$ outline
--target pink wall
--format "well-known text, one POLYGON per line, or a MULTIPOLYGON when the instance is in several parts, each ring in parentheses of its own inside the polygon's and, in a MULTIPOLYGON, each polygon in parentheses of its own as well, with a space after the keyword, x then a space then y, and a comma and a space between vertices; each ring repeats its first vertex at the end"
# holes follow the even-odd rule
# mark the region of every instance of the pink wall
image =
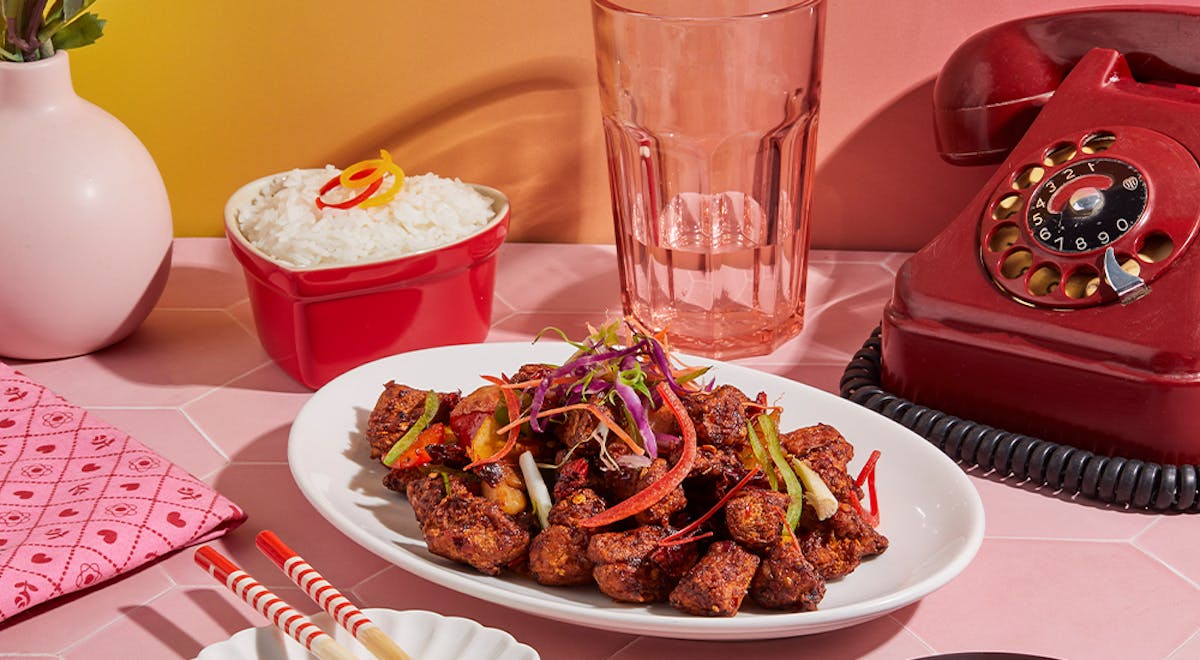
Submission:
MULTIPOLYGON (((963 168, 942 163, 935 150, 930 113, 934 77, 947 57, 963 40, 981 29, 1014 18, 1065 9, 1105 5, 1162 4, 1145 2, 1084 2, 1064 0, 829 0, 823 97, 814 198, 813 242, 815 246, 875 249, 914 249, 922 246, 957 214, 994 170, 993 166, 963 168)), ((1176 3, 1196 7, 1199 2, 1176 3)))
MULTIPOLYGON (((147 144, 167 182, 177 235, 221 235, 223 204, 240 185, 275 171, 328 164, 344 166, 388 148, 409 173, 433 172, 499 188, 509 195, 513 207, 512 241, 612 242, 612 226, 594 58, 589 0, 440 0, 430 3, 358 0, 339 10, 336 3, 215 1, 190 3, 102 0, 96 9, 110 21, 103 40, 70 56, 79 94, 120 118, 147 144)), ((951 52, 973 32, 1013 18, 1113 2, 1076 0, 828 0, 823 96, 814 201, 813 240, 816 247, 911 249, 921 246, 950 221, 992 170, 942 164, 934 150, 930 107, 934 76, 951 52)))

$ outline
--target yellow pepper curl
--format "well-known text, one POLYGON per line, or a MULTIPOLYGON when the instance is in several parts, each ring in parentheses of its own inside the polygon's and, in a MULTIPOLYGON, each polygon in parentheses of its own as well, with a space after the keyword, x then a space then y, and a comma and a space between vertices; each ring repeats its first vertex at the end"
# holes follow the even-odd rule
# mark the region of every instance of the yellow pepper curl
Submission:
POLYGON ((406 178, 402 169, 394 163, 388 151, 380 150, 380 158, 363 160, 353 164, 346 168, 336 177, 327 182, 322 189, 317 201, 319 207, 349 208, 353 206, 364 208, 384 205, 392 201, 401 189, 406 178), (344 203, 338 204, 325 203, 320 197, 337 185, 351 190, 368 189, 344 203), (382 193, 374 194, 386 173, 391 173, 393 177, 392 185, 382 193))

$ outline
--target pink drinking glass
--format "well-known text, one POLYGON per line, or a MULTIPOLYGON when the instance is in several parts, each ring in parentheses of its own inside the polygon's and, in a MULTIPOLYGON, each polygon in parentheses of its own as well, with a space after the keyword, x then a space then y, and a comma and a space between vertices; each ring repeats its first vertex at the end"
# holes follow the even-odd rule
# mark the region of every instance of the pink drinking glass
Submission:
POLYGON ((825 0, 592 0, 592 16, 624 312, 649 327, 665 329, 672 346, 709 357, 730 358, 770 353, 803 327, 811 183, 820 92, 825 0))

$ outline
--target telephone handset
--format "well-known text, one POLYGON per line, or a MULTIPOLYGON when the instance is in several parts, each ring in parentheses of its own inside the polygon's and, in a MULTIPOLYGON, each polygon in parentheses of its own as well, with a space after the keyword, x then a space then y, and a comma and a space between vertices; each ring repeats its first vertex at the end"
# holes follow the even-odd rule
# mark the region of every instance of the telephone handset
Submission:
MULTIPOLYGON (((1113 456, 1088 467, 1134 489, 1162 477, 1158 467, 1143 472, 1140 466, 1200 462, 1200 249, 1200 165, 1200 7, 1140 7, 1067 12, 1003 23, 971 38, 947 61, 934 88, 938 147, 947 161, 966 164, 1003 161, 981 191, 941 234, 902 266, 881 326, 881 383, 885 392, 947 414, 1080 449, 1079 455, 1113 456)), ((1195 465, 1189 465, 1190 497, 1198 502, 1195 465)), ((970 451, 994 451, 996 442, 970 451)), ((1036 460, 1052 460, 1048 447, 1036 460)))

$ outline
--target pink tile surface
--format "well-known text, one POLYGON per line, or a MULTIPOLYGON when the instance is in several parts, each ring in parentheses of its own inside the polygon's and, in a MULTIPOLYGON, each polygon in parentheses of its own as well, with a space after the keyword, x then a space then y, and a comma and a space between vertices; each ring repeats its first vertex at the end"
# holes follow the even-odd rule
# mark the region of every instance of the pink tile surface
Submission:
MULTIPOLYGON (((785 640, 709 643, 642 637, 551 622, 454 592, 393 567, 340 534, 306 503, 286 464, 286 441, 292 419, 310 395, 270 361, 258 344, 240 272, 223 239, 177 239, 172 276, 158 309, 129 341, 93 355, 61 361, 18 363, 22 370, 132 434, 213 485, 248 511, 248 523, 214 544, 300 608, 315 610, 253 547, 254 533, 268 528, 278 532, 356 600, 368 605, 421 608, 469 618, 507 630, 549 659, 794 658, 899 660, 963 650, 1009 650, 1068 658, 1200 659, 1200 526, 1195 515, 1159 516, 1115 510, 972 475, 987 513, 986 539, 980 553, 961 575, 919 603, 847 630, 785 640)), ((243 628, 262 625, 259 617, 195 567, 190 548, 97 589, 53 602, 0 626, 0 656, 66 658, 187 657, 243 628)), ((774 354, 741 362, 835 393, 845 363, 878 322, 904 253, 815 252, 811 258, 806 330, 774 354)), ((577 335, 587 323, 620 314, 614 251, 610 246, 508 244, 501 251, 490 341, 529 341, 543 326, 559 326, 577 335)))
MULTIPOLYGON (((999 537, 1039 539, 1078 539, 1128 541, 1164 517, 1144 512, 1119 510, 1083 499, 1073 502, 1045 487, 1034 489, 1027 484, 1016 486, 1007 482, 973 475, 973 482, 983 498, 989 537, 999 537)), ((1184 516, 1195 525, 1200 527, 1200 522, 1184 516)))
POLYGON ((912 615, 907 624, 911 631, 936 649, 992 649, 1063 658, 1088 658, 1093 660, 1166 657, 1200 628, 1200 592, 1163 565, 1147 559, 1129 543, 987 539, 975 560, 964 572, 936 595, 904 610, 912 615))
POLYGON ((1200 521, 1196 520, 1194 515, 1158 516, 1134 541, 1135 545, 1178 572, 1195 586, 1200 586, 1200 554, 1196 550, 1200 545, 1200 521))
POLYGON ((900 620, 891 616, 885 616, 852 628, 798 638, 789 638, 730 644, 717 644, 709 642, 672 640, 644 637, 612 656, 612 660, 629 660, 645 658, 687 658, 691 660, 729 660, 732 645, 739 656, 756 660, 790 660, 801 657, 825 660, 870 660, 896 658, 916 658, 931 654, 932 649, 906 630, 900 620))
POLYGON ((228 460, 191 422, 182 411, 176 408, 166 409, 94 409, 95 413, 106 422, 127 432, 147 446, 194 475, 202 479, 207 475, 226 465, 228 460))
POLYGON ((228 456, 237 461, 277 461, 285 455, 288 432, 296 414, 311 395, 311 390, 297 383, 274 364, 268 364, 228 383, 225 387, 209 392, 184 406, 184 410, 204 434, 228 456))
POLYGON ((176 241, 172 257, 172 269, 158 306, 164 308, 225 308, 245 298, 246 292, 244 277, 240 268, 224 239, 199 239, 192 241, 176 241))
POLYGON ((160 308, 152 312, 141 327, 128 339, 94 354, 44 363, 24 363, 19 368, 30 376, 43 382, 54 382, 61 395, 82 406, 120 406, 124 405, 165 406, 180 405, 267 362, 268 358, 255 337, 250 336, 228 313, 220 310, 177 310, 160 308))

